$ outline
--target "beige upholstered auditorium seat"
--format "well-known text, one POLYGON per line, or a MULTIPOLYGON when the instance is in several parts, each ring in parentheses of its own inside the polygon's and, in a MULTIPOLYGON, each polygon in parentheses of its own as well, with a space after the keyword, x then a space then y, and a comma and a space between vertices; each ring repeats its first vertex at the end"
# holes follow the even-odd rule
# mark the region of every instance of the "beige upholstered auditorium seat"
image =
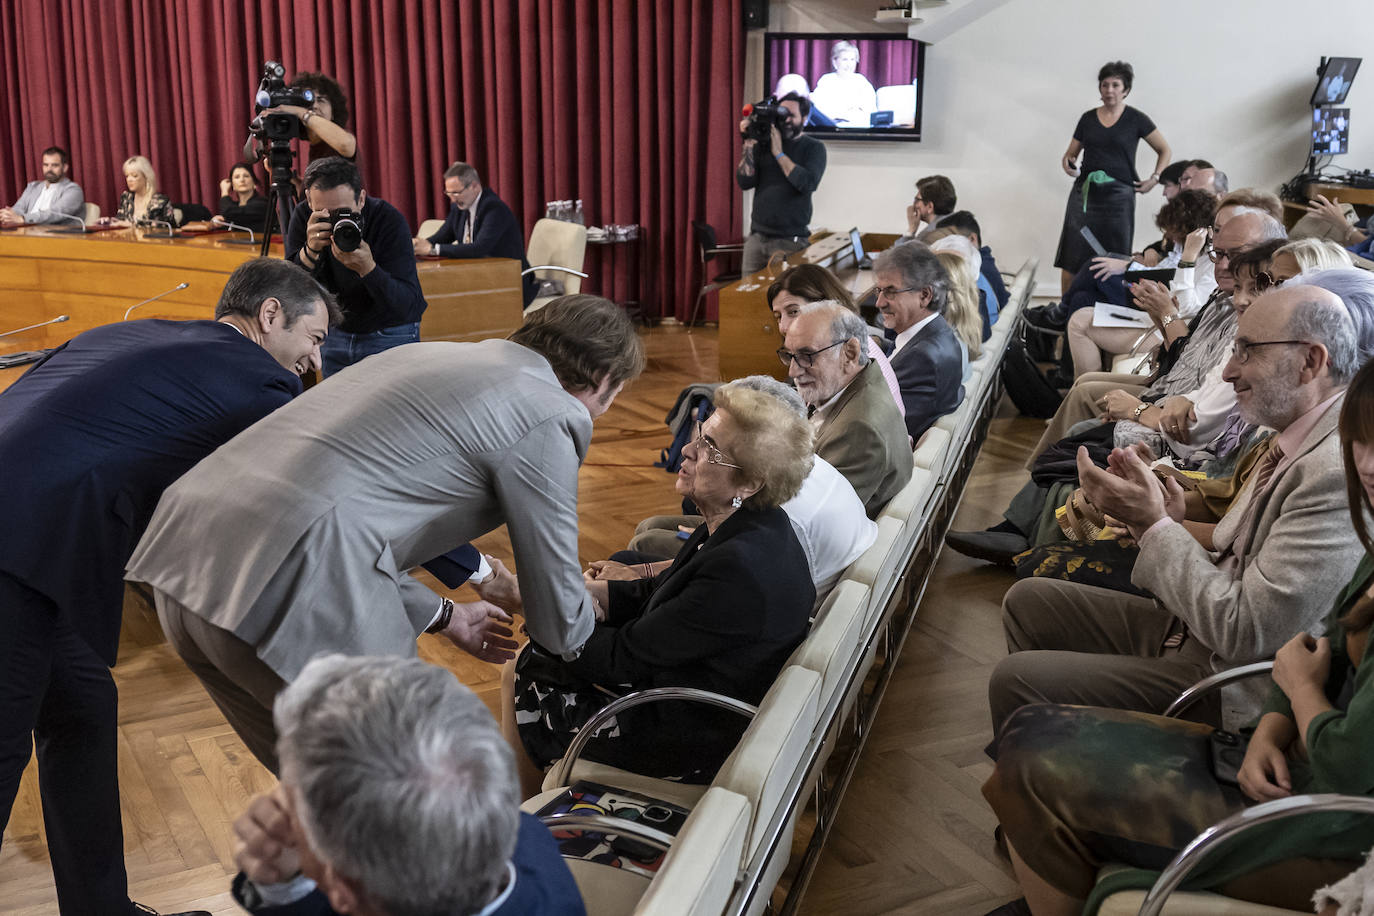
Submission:
MULTIPOLYGON (((1247 902, 1207 892, 1187 891, 1177 891, 1169 897, 1161 912, 1163 916, 1311 916, 1311 912, 1295 911, 1247 902)), ((1098 910, 1099 916, 1136 916, 1147 892, 1143 890, 1121 891, 1107 898, 1098 910)))
POLYGON ((897 565, 905 558, 905 523, 900 519, 884 516, 878 519, 878 536, 869 549, 850 565, 844 576, 844 580, 851 580, 866 586, 876 592, 881 592, 880 583, 885 583, 895 573, 897 565))
POLYGON ((731 896, 743 859, 750 826, 751 806, 744 797, 720 787, 713 787, 703 797, 684 824, 658 872, 634 911, 637 916, 719 916, 731 896))
MULTIPOLYGON (((526 255, 530 268, 523 273, 533 272, 537 278, 555 280, 563 284, 565 294, 579 293, 581 280, 587 275, 581 271, 584 263, 587 235, 585 226, 565 221, 545 218, 537 221, 532 229, 526 255)), ((538 297, 526 308, 527 312, 541 308, 554 297, 538 297)))
POLYGON ((914 467, 912 476, 908 482, 889 502, 882 512, 880 517, 893 517, 907 525, 913 522, 927 503, 934 486, 935 476, 928 468, 914 467))
MULTIPOLYGON (((926 431, 918 442, 914 454, 915 467, 937 471, 942 468, 952 438, 948 429, 940 425, 940 420, 935 425, 926 431)), ((947 420, 943 416, 941 420, 947 420)))
POLYGON ((845 578, 831 591, 807 637, 793 654, 789 663, 815 672, 821 676, 819 704, 822 709, 826 707, 835 691, 844 687, 847 673, 866 631, 867 607, 871 589, 861 583, 845 578))
MULTIPOLYGON (((796 666, 786 667, 763 701, 736 749, 725 762, 713 785, 724 787, 750 800, 752 807, 749 837, 745 847, 745 859, 749 858, 767 838, 768 828, 797 769, 818 723, 821 676, 815 672, 796 666)), ((779 844, 780 854, 773 856, 771 866, 757 878, 761 889, 748 913, 760 913, 786 864, 797 813, 795 811, 784 827, 779 844)))
POLYGON ((427 239, 438 232, 443 226, 446 221, 442 219, 427 219, 422 221, 416 234, 418 238, 427 239))

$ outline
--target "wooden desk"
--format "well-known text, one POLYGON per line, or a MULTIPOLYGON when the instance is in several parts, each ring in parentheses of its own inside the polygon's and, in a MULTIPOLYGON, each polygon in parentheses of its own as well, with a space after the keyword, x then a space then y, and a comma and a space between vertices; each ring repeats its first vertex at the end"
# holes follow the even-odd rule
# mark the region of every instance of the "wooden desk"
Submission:
MULTIPOLYGON (((1329 184, 1317 182, 1308 182, 1303 193, 1309 200, 1319 194, 1330 200, 1334 198, 1343 203, 1351 204, 1360 216, 1366 216, 1374 206, 1374 188, 1358 188, 1342 184, 1329 184)), ((1305 204, 1288 201, 1283 201, 1285 227, 1291 229, 1307 212, 1305 204)))
MULTIPOLYGON (((122 320, 131 305, 186 282, 189 286, 136 310, 129 318, 210 319, 228 275, 243 262, 258 255, 259 246, 236 244, 225 234, 167 238, 151 230, 116 230, 85 235, 57 233, 46 229, 26 228, 0 232, 0 287, 7 297, 0 315, 0 331, 36 324, 66 313, 70 320, 0 340, 0 353, 53 347, 90 328, 122 320)), ((511 259, 423 260, 416 267, 428 305, 420 330, 424 339, 474 340, 507 335, 521 325, 523 312, 519 262, 511 259)), ((7 386, 27 368, 0 370, 0 390, 7 386)), ((281 257, 280 245, 272 247, 274 256, 281 257)))
MULTIPOLYGON (((786 381, 787 371, 774 352, 783 344, 767 302, 767 289, 781 272, 772 273, 766 268, 722 289, 719 294, 719 378, 729 380, 753 374, 765 374, 786 381)), ((806 249, 789 257, 786 263, 790 266, 806 263, 818 264, 831 270, 857 300, 872 287, 872 271, 856 269, 852 247, 847 234, 831 233, 820 237, 806 249)), ((890 234, 866 233, 861 236, 866 251, 880 250, 890 246, 898 236, 890 234)))

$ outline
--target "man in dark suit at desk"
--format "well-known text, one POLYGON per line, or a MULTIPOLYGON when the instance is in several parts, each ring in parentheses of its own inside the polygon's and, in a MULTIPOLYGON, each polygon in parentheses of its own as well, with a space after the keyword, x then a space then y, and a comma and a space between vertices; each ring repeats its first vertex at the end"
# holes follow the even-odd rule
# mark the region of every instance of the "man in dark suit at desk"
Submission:
MULTIPOLYGON (((413 246, 416 257, 435 255, 450 258, 507 258, 520 260, 522 271, 530 267, 525 258, 523 236, 517 219, 507 204, 489 189, 485 189, 475 168, 465 162, 455 162, 444 173, 445 194, 452 206, 442 229, 427 238, 413 238, 413 246)), ((533 300, 538 288, 538 282, 532 274, 522 277, 524 305, 528 306, 533 300)))
POLYGON ((0 533, 0 821, 6 822, 36 738, 41 798, 59 905, 63 914, 143 914, 128 899, 117 777, 117 695, 109 669, 115 662, 122 616, 124 567, 164 489, 208 453, 300 392, 299 372, 319 365, 319 346, 338 310, 329 295, 301 269, 280 260, 257 259, 240 266, 229 278, 212 321, 145 320, 101 326, 79 335, 38 364, 0 395, 0 498, 11 524, 0 533))
POLYGON ((875 260, 874 275, 879 310, 885 327, 895 334, 891 359, 905 406, 905 421, 909 435, 915 443, 940 416, 954 411, 963 399, 962 372, 963 358, 960 342, 942 316, 947 300, 950 279, 930 248, 919 242, 907 242, 886 250, 875 260))

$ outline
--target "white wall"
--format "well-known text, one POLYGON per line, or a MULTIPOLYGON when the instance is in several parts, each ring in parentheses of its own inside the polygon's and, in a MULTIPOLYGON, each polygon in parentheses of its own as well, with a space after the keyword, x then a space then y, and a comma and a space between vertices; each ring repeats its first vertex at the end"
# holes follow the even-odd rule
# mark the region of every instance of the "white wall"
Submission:
MULTIPOLYGON (((1351 110, 1350 152, 1333 164, 1374 170, 1374 1, 1334 0, 1302 4, 1269 0, 1158 0, 1147 5, 1108 0, 1012 0, 927 50, 921 143, 827 141, 829 166, 814 200, 813 228, 902 232, 915 180, 925 174, 946 173, 958 188, 960 206, 976 213, 1002 268, 1015 270, 1027 255, 1041 258, 1040 281, 1059 288, 1052 264, 1070 182, 1058 165, 1080 113, 1098 104, 1095 72, 1107 60, 1125 59, 1134 65, 1137 80, 1128 102, 1151 116, 1172 146, 1175 158, 1207 158, 1228 173, 1232 187, 1255 186, 1271 190, 1304 168, 1309 143, 1307 106, 1321 55, 1367 57, 1346 103, 1351 110)), ((774 31, 885 31, 871 20, 878 0, 772 0, 769 28, 774 31)), ((761 32, 747 41, 746 102, 764 94, 761 32)), ((1164 200, 1157 190, 1137 202, 1137 240, 1157 238, 1151 219, 1164 200)), ((1138 164, 1142 176, 1152 172, 1153 154, 1142 142, 1138 164)))

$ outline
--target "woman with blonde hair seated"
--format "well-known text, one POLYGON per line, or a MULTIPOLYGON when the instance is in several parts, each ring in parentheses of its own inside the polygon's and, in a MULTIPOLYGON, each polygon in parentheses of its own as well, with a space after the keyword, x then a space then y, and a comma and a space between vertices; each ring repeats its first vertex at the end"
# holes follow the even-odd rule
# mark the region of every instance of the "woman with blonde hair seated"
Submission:
MULTIPOLYGON (((807 558, 781 505, 796 495, 813 465, 813 433, 809 422, 774 396, 738 386, 725 386, 715 394, 715 409, 684 448, 675 489, 698 505, 705 522, 686 540, 671 566, 653 577, 627 580, 588 576, 587 588, 598 603, 596 627, 576 659, 562 660, 528 645, 515 664, 512 691, 502 706, 508 733, 520 754, 526 787, 537 781, 527 761, 543 768, 558 760, 587 719, 614 698, 637 690, 661 687, 697 687, 757 705, 806 632, 815 594, 807 558)), ((585 757, 648 775, 707 783, 741 737, 747 720, 731 712, 689 702, 664 702, 637 707, 620 714, 589 743, 585 757)))
POLYGON ((141 155, 134 155, 124 161, 123 170, 127 188, 120 196, 116 214, 116 225, 129 226, 151 223, 166 223, 169 228, 175 224, 175 215, 169 199, 158 191, 155 171, 149 159, 141 155))
POLYGON ((970 361, 979 357, 982 351, 981 331, 982 327, 976 282, 977 271, 964 256, 952 250, 936 250, 936 256, 950 277, 950 288, 944 317, 956 335, 963 353, 962 380, 967 383, 971 375, 970 361))

